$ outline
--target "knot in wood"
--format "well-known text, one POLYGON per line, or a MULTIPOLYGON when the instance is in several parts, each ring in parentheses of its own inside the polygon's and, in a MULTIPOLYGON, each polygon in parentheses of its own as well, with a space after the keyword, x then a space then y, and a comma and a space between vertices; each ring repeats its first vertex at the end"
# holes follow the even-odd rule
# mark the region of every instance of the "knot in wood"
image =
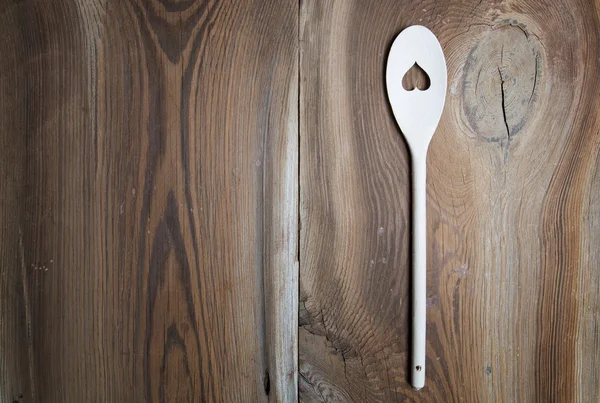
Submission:
POLYGON ((525 26, 514 21, 505 21, 504 23, 483 32, 476 42, 469 55, 463 71, 463 108, 466 119, 474 133, 490 142, 509 142, 526 124, 533 112, 536 104, 542 73, 542 59, 537 43, 527 31, 525 26))

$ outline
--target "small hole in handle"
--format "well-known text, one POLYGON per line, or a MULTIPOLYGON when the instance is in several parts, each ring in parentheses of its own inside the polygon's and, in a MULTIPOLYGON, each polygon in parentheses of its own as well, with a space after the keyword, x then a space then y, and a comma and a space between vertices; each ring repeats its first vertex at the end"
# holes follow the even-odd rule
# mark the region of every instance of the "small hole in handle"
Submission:
POLYGON ((421 372, 422 368, 420 365, 417 365, 416 367, 416 371, 419 372, 421 372))

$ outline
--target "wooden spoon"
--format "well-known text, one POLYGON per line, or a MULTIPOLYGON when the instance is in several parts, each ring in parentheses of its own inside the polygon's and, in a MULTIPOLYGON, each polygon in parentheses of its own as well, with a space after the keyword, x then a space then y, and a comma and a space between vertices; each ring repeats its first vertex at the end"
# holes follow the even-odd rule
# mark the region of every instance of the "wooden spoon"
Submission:
POLYGON ((439 122, 444 107, 447 85, 447 70, 443 51, 437 39, 431 31, 422 26, 412 26, 407 28, 398 35, 391 48, 388 59, 386 75, 388 97, 395 117, 408 144, 412 159, 412 179, 413 237, 412 241, 413 253, 412 294, 412 386, 417 389, 422 389, 425 381, 426 333, 426 243, 427 236, 426 227, 426 158, 428 146, 439 122), (404 75, 416 62, 430 77, 430 87, 424 91, 416 89, 408 91, 403 88, 402 81, 404 75))

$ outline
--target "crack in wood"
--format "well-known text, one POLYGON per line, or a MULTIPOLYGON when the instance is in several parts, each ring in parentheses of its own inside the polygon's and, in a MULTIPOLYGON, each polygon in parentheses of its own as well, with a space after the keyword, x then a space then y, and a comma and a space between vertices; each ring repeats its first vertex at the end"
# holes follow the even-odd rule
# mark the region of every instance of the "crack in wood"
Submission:
POLYGON ((501 106, 504 124, 506 128, 507 134, 507 138, 510 139, 511 135, 509 126, 507 120, 506 110, 505 89, 505 81, 500 67, 498 67, 498 72, 500 76, 501 84, 500 89, 501 87, 501 106))

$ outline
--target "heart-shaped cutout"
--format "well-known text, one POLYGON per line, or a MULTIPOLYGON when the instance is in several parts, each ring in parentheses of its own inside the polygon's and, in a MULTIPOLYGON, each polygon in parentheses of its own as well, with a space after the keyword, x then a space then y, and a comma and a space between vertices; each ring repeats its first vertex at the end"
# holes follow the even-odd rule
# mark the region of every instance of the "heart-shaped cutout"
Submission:
POLYGON ((415 62, 413 66, 407 71, 403 77, 402 84, 403 88, 407 91, 411 91, 416 88, 421 91, 425 91, 429 88, 431 83, 428 74, 415 62))

